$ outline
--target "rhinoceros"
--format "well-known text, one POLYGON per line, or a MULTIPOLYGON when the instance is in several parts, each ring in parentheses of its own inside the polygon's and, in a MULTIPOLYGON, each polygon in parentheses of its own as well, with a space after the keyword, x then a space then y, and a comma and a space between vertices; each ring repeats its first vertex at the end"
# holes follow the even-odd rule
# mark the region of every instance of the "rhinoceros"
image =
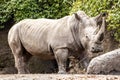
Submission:
POLYGON ((86 15, 84 11, 77 11, 77 12, 69 16, 66 16, 62 18, 58 19, 47 19, 43 18, 39 19, 25 19, 21 21, 16 24, 9 30, 8 37, 8 42, 13 54, 15 61, 15 66, 17 69, 19 74, 25 73, 29 73, 29 71, 26 65, 26 64, 32 56, 39 56, 41 59, 46 60, 56 59, 58 66, 58 73, 67 73, 66 70, 66 62, 69 56, 73 56, 80 55, 82 56, 82 58, 86 56, 87 52, 95 53, 98 52, 103 51, 102 42, 103 38, 104 40, 105 24, 105 18, 106 14, 102 13, 98 15, 95 17, 90 17, 86 15))

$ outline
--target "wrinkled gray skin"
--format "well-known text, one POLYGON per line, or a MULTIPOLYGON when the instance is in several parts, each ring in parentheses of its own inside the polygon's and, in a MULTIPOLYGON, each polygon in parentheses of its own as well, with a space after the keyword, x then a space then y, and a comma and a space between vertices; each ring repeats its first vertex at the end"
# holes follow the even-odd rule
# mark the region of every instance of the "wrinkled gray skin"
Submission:
POLYGON ((87 73, 90 74, 109 74, 110 72, 116 70, 114 71, 119 71, 120 73, 120 49, 116 49, 116 50, 111 51, 99 56, 92 59, 89 64, 87 69, 87 73))
MULTIPOLYGON (((88 55, 88 54, 85 53, 92 52, 99 52, 103 50, 101 44, 102 38, 103 40, 103 36, 105 29, 105 20, 101 19, 106 15, 102 14, 101 14, 95 17, 89 18, 83 11, 79 11, 74 14, 73 15, 64 17, 60 19, 26 19, 21 21, 13 26, 10 30, 8 36, 8 42, 14 56, 15 60, 15 65, 18 70, 18 73, 29 73, 29 71, 26 65, 31 56, 38 56, 42 59, 46 59, 47 60, 52 59, 56 59, 58 65, 58 69, 59 69, 58 73, 66 73, 66 62, 68 58, 70 55, 77 56, 79 55, 82 58, 88 55)), ((85 65, 86 67, 87 65, 87 60, 86 58, 85 65)))

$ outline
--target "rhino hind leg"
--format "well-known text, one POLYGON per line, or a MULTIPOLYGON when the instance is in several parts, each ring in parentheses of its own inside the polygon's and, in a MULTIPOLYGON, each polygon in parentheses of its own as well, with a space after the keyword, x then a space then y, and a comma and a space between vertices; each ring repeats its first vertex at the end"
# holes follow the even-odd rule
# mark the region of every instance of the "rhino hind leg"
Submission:
POLYGON ((32 55, 29 55, 23 47, 20 41, 21 40, 15 40, 17 41, 13 40, 12 42, 9 42, 10 47, 14 56, 15 62, 15 67, 17 68, 18 72, 18 74, 25 74, 30 73, 28 69, 27 65, 26 65, 31 56, 32 55))
POLYGON ((58 71, 59 69, 58 73, 61 74, 65 74, 66 72, 66 67, 68 56, 68 50, 66 49, 59 49, 55 51, 55 56, 58 66, 58 71))

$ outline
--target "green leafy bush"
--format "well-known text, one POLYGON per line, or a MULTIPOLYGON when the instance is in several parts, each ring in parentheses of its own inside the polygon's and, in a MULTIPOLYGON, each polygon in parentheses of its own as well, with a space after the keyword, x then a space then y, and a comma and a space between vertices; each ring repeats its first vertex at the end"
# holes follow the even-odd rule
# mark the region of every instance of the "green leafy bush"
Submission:
POLYGON ((14 21, 17 22, 23 19, 28 18, 60 18, 64 16, 69 14, 69 12, 72 7, 72 0, 69 0, 69 2, 66 0, 11 0, 7 1, 3 0, 1 4, 0 5, 0 24, 3 28, 4 25, 3 24, 5 23, 12 18, 13 18, 14 21))
POLYGON ((116 40, 120 41, 120 0, 76 0, 73 4, 72 10, 71 10, 70 14, 71 14, 77 11, 77 10, 81 10, 85 11, 88 15, 92 16, 96 16, 98 14, 102 12, 108 12, 108 16, 107 21, 108 25, 107 28, 108 30, 112 30, 114 31, 114 35, 116 39, 116 40))

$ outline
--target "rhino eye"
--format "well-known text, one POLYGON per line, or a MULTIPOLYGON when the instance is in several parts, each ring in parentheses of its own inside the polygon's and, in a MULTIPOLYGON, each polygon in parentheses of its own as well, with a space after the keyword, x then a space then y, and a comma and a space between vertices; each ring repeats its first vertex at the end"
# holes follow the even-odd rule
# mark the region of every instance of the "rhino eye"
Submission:
POLYGON ((85 37, 89 40, 90 40, 88 36, 85 37))

